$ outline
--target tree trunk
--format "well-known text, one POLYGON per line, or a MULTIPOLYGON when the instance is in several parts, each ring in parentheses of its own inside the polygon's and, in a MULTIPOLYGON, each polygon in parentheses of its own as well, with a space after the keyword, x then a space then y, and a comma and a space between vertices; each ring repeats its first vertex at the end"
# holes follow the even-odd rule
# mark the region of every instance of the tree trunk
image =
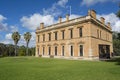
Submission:
POLYGON ((15 56, 17 56, 17 44, 15 44, 15 56))
POLYGON ((27 42, 26 47, 27 47, 26 52, 27 57, 28 55, 28 43, 30 42, 27 42))

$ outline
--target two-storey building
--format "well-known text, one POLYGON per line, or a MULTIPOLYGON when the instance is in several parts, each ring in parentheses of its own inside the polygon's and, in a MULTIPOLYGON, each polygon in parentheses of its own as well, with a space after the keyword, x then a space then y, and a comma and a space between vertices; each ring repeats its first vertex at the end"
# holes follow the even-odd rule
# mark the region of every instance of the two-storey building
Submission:
POLYGON ((72 58, 79 59, 84 58, 82 59, 101 58, 109 58, 112 52, 113 52, 112 39, 112 33, 110 23, 109 21, 107 25, 105 24, 105 20, 102 16, 99 21, 97 18, 96 20, 96 12, 93 10, 89 10, 88 13, 88 15, 81 17, 80 17, 73 19, 70 20, 69 17, 69 15, 66 15, 66 21, 62 21, 62 17, 59 17, 59 22, 56 24, 55 24, 48 26, 46 26, 45 28, 44 23, 41 23, 39 28, 36 29, 36 56, 49 57, 51 56, 57 58, 72 58))

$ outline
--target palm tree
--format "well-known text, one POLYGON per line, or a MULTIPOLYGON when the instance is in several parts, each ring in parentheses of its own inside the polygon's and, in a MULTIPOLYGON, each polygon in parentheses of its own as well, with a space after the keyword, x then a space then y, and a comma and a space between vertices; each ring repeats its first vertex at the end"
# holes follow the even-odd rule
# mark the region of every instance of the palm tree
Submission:
POLYGON ((17 32, 13 32, 12 37, 13 41, 14 39, 15 49, 15 57, 17 54, 17 44, 20 39, 20 34, 17 32))
POLYGON ((26 55, 28 55, 28 45, 32 35, 31 34, 30 32, 26 32, 24 35, 24 38, 26 42, 26 47, 27 47, 26 51, 26 55))

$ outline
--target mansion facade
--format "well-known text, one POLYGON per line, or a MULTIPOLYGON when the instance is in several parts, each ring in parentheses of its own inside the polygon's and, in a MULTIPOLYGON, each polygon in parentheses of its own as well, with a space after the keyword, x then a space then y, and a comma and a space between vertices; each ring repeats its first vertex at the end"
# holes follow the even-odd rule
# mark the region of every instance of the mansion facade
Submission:
POLYGON ((48 26, 44 26, 44 23, 40 23, 40 28, 39 26, 36 30, 36 56, 39 57, 46 57, 63 58, 67 58, 84 59, 88 59, 110 58, 112 51, 113 53, 112 37, 112 33, 110 23, 109 21, 106 25, 105 23, 105 19, 102 17, 101 16, 100 20, 96 19, 96 11, 92 10, 89 10, 88 13, 88 15, 81 17, 80 17, 73 19, 70 20, 69 17, 69 15, 66 15, 66 20, 64 21, 62 21, 62 17, 59 17, 58 23, 48 26))

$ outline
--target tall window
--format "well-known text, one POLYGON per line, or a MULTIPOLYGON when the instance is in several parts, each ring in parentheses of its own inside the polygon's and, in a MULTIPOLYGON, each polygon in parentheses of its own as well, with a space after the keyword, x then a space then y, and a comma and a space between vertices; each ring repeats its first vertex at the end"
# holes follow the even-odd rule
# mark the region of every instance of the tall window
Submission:
POLYGON ((62 56, 64 56, 64 46, 62 46, 62 56))
POLYGON ((101 37, 101 30, 100 32, 100 39, 101 37))
POLYGON ((48 33, 49 37, 49 41, 51 41, 51 33, 48 33))
POLYGON ((55 56, 57 56, 57 46, 55 46, 55 56))
POLYGON ((71 56, 73 56, 73 46, 70 46, 71 51, 70 49, 71 53, 71 56))
POLYGON ((48 50, 48 55, 51 55, 51 47, 49 45, 48 50))
POLYGON ((43 34, 43 41, 45 41, 45 34, 43 34))
POLYGON ((38 56, 39 54, 39 48, 37 50, 38 52, 38 56))
POLYGON ((45 47, 43 47, 43 54, 44 56, 45 47))
POLYGON ((97 36, 99 39, 99 30, 97 28, 97 36))
POLYGON ((64 39, 64 29, 62 32, 62 39, 64 39))
POLYGON ((108 41, 109 39, 109 33, 108 35, 108 41))
POLYGON ((38 42, 40 42, 40 38, 39 40, 40 36, 39 34, 38 37, 38 42))
POLYGON ((81 45, 80 44, 79 49, 80 54, 78 55, 83 56, 83 45, 81 45))
POLYGON ((73 29, 70 29, 70 38, 73 38, 73 29))
POLYGON ((82 37, 82 28, 79 28, 79 37, 82 37))
POLYGON ((55 32, 55 40, 57 40, 57 32, 55 32))

